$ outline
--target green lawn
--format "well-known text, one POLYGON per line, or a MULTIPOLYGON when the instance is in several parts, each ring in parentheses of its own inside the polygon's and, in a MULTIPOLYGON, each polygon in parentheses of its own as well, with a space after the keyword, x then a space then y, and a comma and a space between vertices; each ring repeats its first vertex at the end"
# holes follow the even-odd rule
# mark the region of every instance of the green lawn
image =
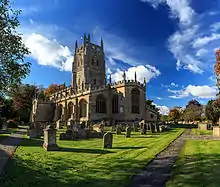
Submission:
POLYGON ((93 139, 74 141, 58 141, 58 144, 62 151, 52 152, 46 152, 40 145, 42 144, 42 140, 38 139, 25 139, 22 145, 18 148, 16 153, 12 160, 8 166, 7 171, 2 182, 0 179, 0 186, 9 187, 16 187, 20 186, 25 187, 62 187, 112 187, 119 187, 124 185, 129 182, 130 176, 144 168, 149 161, 159 152, 163 150, 166 146, 185 130, 183 129, 174 129, 174 130, 160 134, 138 135, 141 133, 132 133, 132 138, 127 138, 123 135, 114 135, 113 144, 113 148, 102 150, 102 139, 93 139))
POLYGON ((220 187, 220 177, 219 179, 220 172, 220 141, 204 141, 188 140, 183 148, 180 156, 175 165, 173 172, 173 178, 167 183, 167 187, 220 187))
POLYGON ((191 132, 192 135, 212 135, 213 133, 213 131, 211 130, 202 130, 196 129, 192 129, 191 132))

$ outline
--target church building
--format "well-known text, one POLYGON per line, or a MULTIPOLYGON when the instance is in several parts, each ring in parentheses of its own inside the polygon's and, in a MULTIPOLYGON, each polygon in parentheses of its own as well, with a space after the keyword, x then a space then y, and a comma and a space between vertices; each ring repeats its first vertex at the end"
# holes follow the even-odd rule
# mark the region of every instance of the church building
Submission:
POLYGON ((131 123, 136 120, 146 119, 146 108, 145 104, 146 96, 146 81, 143 79, 143 84, 137 81, 136 72, 133 80, 128 80, 127 81, 125 71, 120 82, 112 82, 111 75, 107 84, 106 77, 106 68, 104 48, 104 44, 102 38, 101 41, 100 46, 92 43, 89 35, 85 35, 81 46, 79 46, 76 40, 75 47, 74 61, 72 64, 72 77, 71 86, 68 87, 55 93, 50 96, 50 101, 56 103, 56 106, 60 108, 59 118, 67 122, 70 118, 78 122, 98 122, 102 120, 131 123))

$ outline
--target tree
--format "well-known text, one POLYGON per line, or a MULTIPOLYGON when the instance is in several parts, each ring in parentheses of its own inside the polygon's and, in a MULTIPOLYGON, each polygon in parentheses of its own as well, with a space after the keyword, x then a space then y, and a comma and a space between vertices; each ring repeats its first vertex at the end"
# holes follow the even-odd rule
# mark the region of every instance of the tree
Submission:
POLYGON ((171 109, 169 113, 170 119, 174 121, 176 123, 177 123, 179 118, 180 118, 180 113, 178 109, 174 108, 172 109, 171 109))
POLYGON ((11 90, 11 88, 19 84, 23 78, 24 78, 29 74, 30 70, 30 63, 24 61, 25 55, 29 54, 28 50, 23 43, 21 34, 17 33, 16 29, 19 25, 18 15, 19 16, 21 12, 20 10, 13 10, 10 3, 10 0, 1 0, 0 3, 0 95, 4 95, 11 90))
POLYGON ((161 114, 160 119, 162 122, 166 122, 169 121, 169 116, 167 115, 162 115, 161 114))
POLYGON ((59 84, 61 85, 55 84, 51 84, 47 89, 46 87, 45 94, 47 96, 48 96, 56 92, 65 88, 66 87, 65 84, 66 83, 62 84, 59 84))
POLYGON ((220 114, 220 104, 219 100, 212 100, 208 101, 208 102, 205 109, 205 114, 208 120, 211 120, 213 125, 215 125, 218 120, 219 120, 220 114))
POLYGON ((39 88, 33 85, 26 84, 24 85, 20 85, 17 89, 17 90, 13 92, 11 96, 13 100, 13 108, 16 112, 18 117, 22 120, 28 123, 30 114, 32 107, 32 102, 35 97, 37 98, 41 97, 44 98, 44 96, 42 92, 42 88, 39 88))
POLYGON ((202 113, 202 106, 199 102, 195 100, 191 100, 191 102, 190 100, 186 106, 186 110, 185 108, 183 115, 183 119, 186 121, 190 121, 201 120, 202 116, 201 117, 202 113))

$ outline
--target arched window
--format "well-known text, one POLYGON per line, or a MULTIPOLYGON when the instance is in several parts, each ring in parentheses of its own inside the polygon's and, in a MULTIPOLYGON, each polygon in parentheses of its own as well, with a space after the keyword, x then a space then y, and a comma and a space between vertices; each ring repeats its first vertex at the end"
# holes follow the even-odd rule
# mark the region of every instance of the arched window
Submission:
POLYGON ((96 61, 97 66, 99 66, 99 60, 96 61))
POLYGON ((80 111, 80 119, 82 117, 86 117, 87 115, 87 103, 83 98, 82 101, 81 99, 79 103, 80 111))
POLYGON ((118 95, 114 95, 112 101, 112 113, 118 113, 118 95))
POLYGON ((96 80, 95 78, 93 83, 94 83, 95 86, 96 84, 96 80))
POLYGON ((92 66, 94 66, 94 59, 92 59, 92 66))
POLYGON ((106 101, 103 95, 98 95, 96 99, 96 113, 106 113, 106 101))
POLYGON ((68 112, 67 113, 68 119, 72 117, 71 116, 73 113, 73 108, 74 106, 72 102, 69 102, 68 105, 68 112))
POLYGON ((138 115, 139 111, 139 107, 140 103, 139 104, 140 91, 137 89, 133 89, 131 92, 131 99, 132 113, 137 113, 138 115))

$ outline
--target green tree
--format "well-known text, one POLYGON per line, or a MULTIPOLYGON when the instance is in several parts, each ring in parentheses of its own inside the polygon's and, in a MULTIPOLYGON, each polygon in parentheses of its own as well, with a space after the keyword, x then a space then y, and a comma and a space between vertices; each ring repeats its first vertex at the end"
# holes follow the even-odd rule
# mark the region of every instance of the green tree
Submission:
POLYGON ((43 98, 45 97, 42 92, 42 88, 39 88, 33 85, 25 84, 26 85, 21 85, 13 92, 11 96, 13 100, 13 108, 16 112, 18 117, 22 120, 26 122, 28 122, 29 121, 30 113, 32 109, 32 102, 35 97, 37 98, 41 97, 43 98))
POLYGON ((28 50, 23 43, 21 34, 17 33, 16 30, 19 25, 18 17, 22 10, 13 10, 11 5, 10 0, 1 0, 0 3, 0 95, 4 95, 10 91, 14 87, 20 83, 22 79, 26 77, 29 73, 30 69, 30 63, 24 61, 25 55, 29 54, 28 50))
POLYGON ((178 109, 172 108, 174 109, 170 109, 169 115, 171 120, 172 120, 176 123, 178 123, 178 121, 180 117, 180 113, 178 109))
POLYGON ((214 126, 219 119, 220 115, 220 102, 217 100, 212 100, 208 101, 208 102, 205 109, 205 114, 208 120, 212 121, 212 123, 214 126))
POLYGON ((186 110, 185 108, 183 115, 183 119, 186 121, 190 121, 201 120, 202 118, 202 116, 201 116, 203 112, 202 110, 203 110, 202 106, 199 102, 195 100, 191 100, 191 102, 190 100, 186 106, 186 110))

